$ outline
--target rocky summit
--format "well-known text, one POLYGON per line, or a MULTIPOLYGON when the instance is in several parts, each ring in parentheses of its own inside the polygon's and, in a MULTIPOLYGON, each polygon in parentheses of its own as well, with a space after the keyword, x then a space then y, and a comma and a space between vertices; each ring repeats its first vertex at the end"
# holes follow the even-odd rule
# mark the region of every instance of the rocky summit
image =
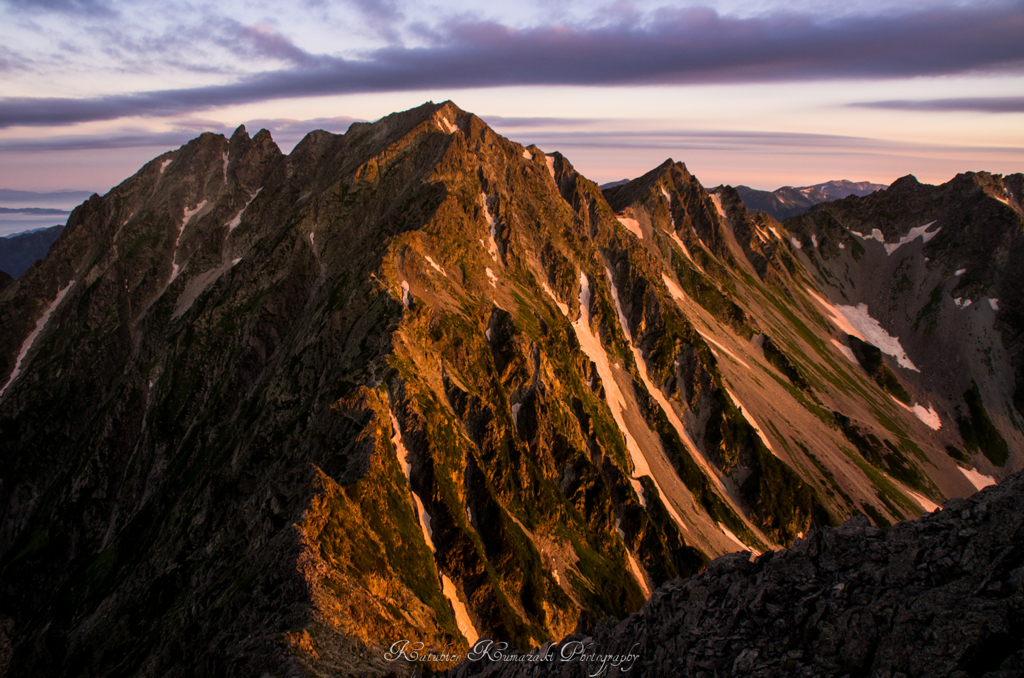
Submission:
MULTIPOLYGON (((343 136, 314 131, 285 156, 267 133, 206 134, 153 160, 120 186, 77 207, 47 255, 17 278, 0 280, 0 675, 389 676, 452 668, 483 638, 526 652, 600 619, 623 618, 666 590, 762 568, 819 547, 826 535, 862 530, 864 554, 887 549, 873 529, 900 523, 1024 468, 1024 327, 1018 294, 1024 231, 1020 175, 965 174, 940 187, 903 178, 882 192, 824 203, 785 223, 749 211, 729 186, 707 191, 682 163, 669 160, 640 178, 601 190, 559 154, 507 140, 448 101, 353 125, 343 136), (756 559, 714 560, 735 550, 755 553, 756 559), (415 661, 395 647, 420 647, 415 661)), ((751 638, 742 666, 768 661, 773 648, 751 638)), ((700 649, 717 668, 725 649, 700 649)))

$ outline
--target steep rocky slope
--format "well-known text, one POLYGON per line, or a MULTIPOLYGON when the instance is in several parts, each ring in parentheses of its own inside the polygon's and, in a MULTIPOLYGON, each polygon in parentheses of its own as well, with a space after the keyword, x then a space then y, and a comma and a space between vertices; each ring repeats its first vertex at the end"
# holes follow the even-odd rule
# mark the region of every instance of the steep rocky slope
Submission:
MULTIPOLYGON (((886 362, 880 368, 898 376, 899 385, 884 373, 875 377, 896 387, 885 389, 921 414, 923 419, 942 426, 938 443, 965 467, 975 465, 987 473, 1005 465, 1022 447, 1024 396, 1024 344, 1021 340, 1022 299, 1019 293, 1024 273, 1019 261, 1024 249, 1024 214, 1020 202, 1022 174, 1002 178, 984 173, 967 173, 941 186, 921 185, 911 176, 899 180, 888 190, 860 200, 845 200, 818 207, 786 225, 803 246, 798 255, 829 298, 829 314, 855 338, 847 341, 856 352, 860 338, 875 342, 886 362), (868 315, 881 326, 871 327, 868 315)), ((858 354, 858 361, 864 365, 866 356, 858 354)))
MULTIPOLYGON (((474 115, 447 104, 428 104, 337 135, 314 131, 285 157, 267 133, 202 136, 154 160, 110 193, 77 207, 46 259, 0 290, 0 659, 10 675, 377 675, 414 668, 386 661, 383 650, 397 638, 463 651, 484 634, 526 648, 567 634, 583 616, 622 616, 639 608, 657 584, 698 573, 709 559, 738 548, 769 552, 812 530, 863 513, 884 526, 988 481, 1022 467, 1021 435, 988 414, 990 379, 964 407, 970 428, 954 428, 942 411, 938 431, 920 416, 931 393, 866 336, 855 348, 830 318, 832 289, 800 244, 813 233, 749 214, 732 188, 709 194, 681 164, 671 162, 603 194, 563 157, 499 137, 474 115), (966 442, 992 438, 988 420, 1009 447, 998 466, 966 442)), ((1007 316, 1005 331, 986 340, 1012 346, 1021 323, 1007 316)))
POLYGON ((1008 677, 1024 674, 1024 548, 1020 539, 1024 522, 1024 475, 1019 474, 968 499, 951 499, 940 511, 883 530, 872 526, 865 516, 854 517, 838 528, 824 528, 786 550, 752 558, 748 552, 726 555, 711 561, 701 575, 659 587, 640 611, 620 622, 606 623, 536 652, 527 670, 520 661, 466 661, 448 674, 454 677, 574 676, 819 676, 1008 677))

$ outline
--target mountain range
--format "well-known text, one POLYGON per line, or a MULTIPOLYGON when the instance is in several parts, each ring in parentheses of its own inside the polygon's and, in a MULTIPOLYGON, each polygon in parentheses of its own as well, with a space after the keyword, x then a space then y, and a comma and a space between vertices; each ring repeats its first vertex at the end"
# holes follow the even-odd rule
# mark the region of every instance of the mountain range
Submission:
MULTIPOLYGON (((51 227, 0 238, 0 280, 5 274, 9 280, 16 279, 33 263, 45 257, 50 247, 60 234, 63 228, 60 224, 51 227)), ((0 287, 5 284, 0 281, 0 287)))
POLYGON ((878 184, 867 182, 853 182, 846 180, 834 180, 806 187, 783 187, 771 192, 755 189, 745 186, 737 186, 736 189, 748 210, 752 212, 767 214, 780 221, 802 214, 815 205, 842 199, 851 196, 863 197, 880 190, 887 188, 884 184, 878 184))
POLYGON ((0 670, 7 675, 379 675, 411 673, 415 663, 387 661, 386 650, 400 638, 460 654, 485 635, 527 649, 573 632, 583 620, 627 616, 663 583, 698 574, 714 558, 736 550, 764 554, 854 517, 888 527, 1024 468, 1024 303, 1018 295, 1024 224, 1021 175, 964 174, 939 187, 905 177, 881 192, 818 205, 786 223, 749 211, 735 188, 705 189, 683 164, 669 160, 641 177, 603 191, 561 156, 503 138, 448 101, 353 125, 343 136, 314 131, 285 156, 267 133, 206 134, 153 160, 117 187, 76 207, 46 258, 0 290, 0 670))

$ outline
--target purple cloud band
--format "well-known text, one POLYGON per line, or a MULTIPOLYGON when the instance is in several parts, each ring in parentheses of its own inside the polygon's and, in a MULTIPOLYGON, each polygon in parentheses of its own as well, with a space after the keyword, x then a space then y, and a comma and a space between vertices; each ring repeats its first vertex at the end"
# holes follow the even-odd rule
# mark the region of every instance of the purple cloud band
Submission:
POLYGON ((415 48, 392 46, 376 50, 360 60, 309 55, 282 42, 281 35, 259 35, 255 44, 278 54, 289 54, 294 68, 254 74, 230 84, 84 98, 0 98, 0 128, 21 125, 49 126, 126 117, 179 115, 221 106, 293 97, 371 92, 523 85, 617 85, 762 82, 860 78, 889 78, 985 71, 1019 71, 1024 65, 1024 0, 1009 3, 976 7, 951 6, 883 16, 858 16, 819 20, 805 15, 779 14, 753 18, 724 17, 709 9, 659 10, 648 25, 637 23, 586 28, 553 26, 518 30, 492 22, 450 22, 425 35, 429 45, 415 48))

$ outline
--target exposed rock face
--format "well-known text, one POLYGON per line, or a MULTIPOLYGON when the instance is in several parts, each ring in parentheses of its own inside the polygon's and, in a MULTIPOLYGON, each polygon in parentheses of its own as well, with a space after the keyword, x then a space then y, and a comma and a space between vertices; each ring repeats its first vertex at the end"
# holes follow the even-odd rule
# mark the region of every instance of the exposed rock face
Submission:
POLYGON ((639 612, 622 621, 603 624, 585 634, 573 634, 547 650, 553 658, 535 670, 514 662, 466 661, 447 675, 455 677, 575 676, 810 676, 1007 677, 1024 674, 1024 475, 1019 474, 968 499, 951 499, 940 511, 884 529, 875 528, 865 516, 850 519, 840 527, 818 530, 788 549, 751 559, 749 553, 730 554, 711 561, 701 575, 661 586, 639 612), (560 660, 573 655, 581 642, 590 654, 637 658, 601 672, 601 661, 560 660))
MULTIPOLYGON (((313 132, 285 157, 267 133, 202 136, 148 164, 106 196, 94 196, 74 211, 47 258, 0 291, 0 653, 10 675, 381 675, 414 667, 385 660, 384 650, 400 637, 437 651, 464 652, 479 635, 502 638, 523 649, 567 634, 582 616, 621 617, 637 609, 659 584, 699 572, 710 559, 738 548, 773 551, 819 527, 865 512, 879 526, 899 521, 1024 465, 1024 436, 993 409, 992 383, 1012 382, 1012 362, 991 362, 999 377, 985 377, 981 354, 965 353, 977 386, 957 381, 960 367, 935 368, 960 388, 962 426, 948 409, 939 409, 937 430, 921 418, 932 387, 887 353, 862 368, 828 308, 837 293, 806 252, 817 233, 751 215, 731 188, 707 192, 682 164, 671 161, 605 195, 561 156, 502 139, 477 118, 449 104, 429 104, 336 134, 313 132), (922 409, 892 399, 884 366, 922 409)), ((1004 331, 983 337, 995 357, 1021 325, 1007 314, 1004 331)), ((984 215, 1010 205, 987 193, 970 204, 984 215)), ((926 342, 906 340, 906 360, 925 365, 926 342)), ((962 229, 978 229, 966 211, 952 211, 962 229)))

